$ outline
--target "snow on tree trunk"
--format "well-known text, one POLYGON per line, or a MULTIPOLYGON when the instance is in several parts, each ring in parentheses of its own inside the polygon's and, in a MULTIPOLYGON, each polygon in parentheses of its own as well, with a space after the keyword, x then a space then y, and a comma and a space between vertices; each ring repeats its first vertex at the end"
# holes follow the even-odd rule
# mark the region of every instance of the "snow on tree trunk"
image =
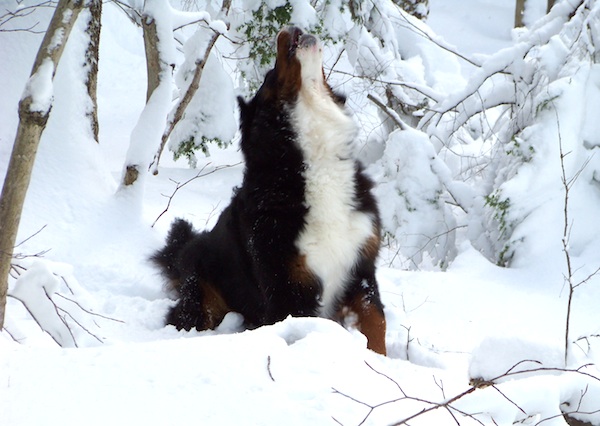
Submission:
MULTIPOLYGON (((165 146, 175 130, 175 136, 169 145, 177 158, 182 155, 187 156, 191 166, 195 167, 196 163, 194 151, 199 149, 208 154, 207 141, 213 141, 222 146, 232 139, 236 130, 233 82, 225 70, 216 62, 217 58, 212 52, 218 38, 228 30, 228 25, 221 21, 213 21, 207 11, 199 14, 187 14, 193 19, 202 21, 206 25, 200 25, 192 37, 185 42, 183 48, 185 59, 177 74, 175 82, 179 89, 180 95, 168 118, 166 128, 162 136, 160 146, 154 157, 151 168, 153 174, 158 174, 158 166, 165 146), (221 96, 215 96, 210 92, 215 86, 221 89, 221 96), (210 65, 209 58, 213 58, 210 65), (198 90, 202 86, 204 90, 198 90)), ((224 0, 218 18, 225 18, 231 5, 231 0, 224 0)))
POLYGON ((84 4, 84 0, 60 0, 57 6, 34 62, 31 74, 19 104, 19 124, 11 156, 0 199, 0 329, 3 329, 9 271, 23 206, 30 180, 36 153, 42 133, 49 117, 53 101, 53 78, 71 30, 84 4))
POLYGON ((119 191, 138 183, 138 187, 143 191, 143 173, 151 162, 153 155, 160 143, 165 127, 172 97, 172 64, 174 64, 174 47, 172 18, 173 12, 168 3, 162 0, 146 0, 143 15, 144 42, 146 50, 146 59, 148 76, 147 97, 147 103, 139 118, 138 122, 132 132, 124 170, 119 191))

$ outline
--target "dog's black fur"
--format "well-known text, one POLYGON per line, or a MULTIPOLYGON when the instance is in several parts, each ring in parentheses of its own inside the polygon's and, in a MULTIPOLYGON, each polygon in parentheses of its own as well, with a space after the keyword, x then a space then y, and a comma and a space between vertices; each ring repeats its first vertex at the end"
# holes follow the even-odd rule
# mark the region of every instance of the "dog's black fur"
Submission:
MULTIPOLYGON (((212 231, 195 232, 189 222, 179 219, 173 223, 164 248, 151 258, 162 270, 178 296, 178 302, 168 313, 166 321, 180 329, 196 328, 200 330, 216 327, 227 312, 234 311, 243 315, 248 327, 274 323, 288 316, 313 316, 321 314, 321 297, 324 283, 308 266, 304 255, 297 246, 298 237, 306 225, 306 216, 311 206, 307 204, 305 194, 305 169, 310 166, 297 142, 298 135, 290 116, 301 83, 298 79, 299 63, 294 56, 301 30, 289 28, 282 31, 278 38, 278 56, 275 68, 267 73, 263 85, 249 103, 239 98, 242 137, 241 148, 245 158, 245 170, 241 187, 236 189, 230 204, 221 214, 212 231)), ((364 174, 359 163, 355 162, 354 187, 354 208, 373 216, 373 236, 360 248, 355 267, 348 271, 343 291, 336 295, 332 318, 341 322, 347 313, 352 312, 358 316, 358 326, 368 337, 369 347, 385 354, 385 320, 375 277, 375 264, 379 243, 379 218, 375 200, 370 191, 373 184, 364 174)), ((341 106, 345 100, 329 89, 329 95, 341 106)))

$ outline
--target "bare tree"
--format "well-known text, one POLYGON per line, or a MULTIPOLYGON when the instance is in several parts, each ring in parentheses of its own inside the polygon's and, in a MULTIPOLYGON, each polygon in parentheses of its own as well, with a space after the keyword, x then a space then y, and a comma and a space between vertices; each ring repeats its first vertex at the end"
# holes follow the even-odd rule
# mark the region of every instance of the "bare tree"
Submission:
POLYGON ((40 86, 52 84, 57 67, 74 24, 84 4, 84 0, 59 0, 34 62, 31 74, 19 104, 19 124, 0 199, 0 330, 4 325, 5 307, 11 261, 24 202, 30 180, 37 149, 51 111, 52 99, 41 97, 37 90, 40 86))

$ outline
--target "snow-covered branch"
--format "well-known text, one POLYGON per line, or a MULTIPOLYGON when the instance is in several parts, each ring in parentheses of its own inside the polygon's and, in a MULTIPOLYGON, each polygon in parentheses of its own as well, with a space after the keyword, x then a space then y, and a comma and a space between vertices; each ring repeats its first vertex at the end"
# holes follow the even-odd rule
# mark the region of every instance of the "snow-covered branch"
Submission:
POLYGON ((8 295, 20 302, 43 331, 47 332, 58 345, 64 347, 78 347, 84 341, 86 345, 104 343, 104 339, 100 334, 100 327, 98 320, 120 321, 95 312, 90 299, 84 290, 76 281, 72 275, 71 268, 67 265, 40 259, 36 259, 23 268, 8 295))
MULTIPOLYGON (((200 19, 207 24, 213 33, 206 43, 205 49, 198 49, 198 56, 194 62, 195 66, 192 78, 182 96, 180 96, 175 106, 169 115, 166 127, 163 133, 159 147, 150 166, 152 173, 157 175, 159 162, 166 144, 174 129, 182 119, 187 108, 198 90, 204 71, 206 64, 218 38, 227 31, 228 26, 221 21, 211 21, 209 14, 202 14, 207 16, 204 16, 200 19)), ((221 15, 226 16, 231 5, 231 0, 224 0, 221 10, 221 15)), ((189 21, 186 25, 199 21, 198 19, 189 21)), ((180 24, 175 30, 181 28, 184 24, 180 24)))
POLYGON ((467 420, 481 425, 490 424, 483 421, 489 420, 496 424, 493 413, 478 408, 476 394, 486 393, 489 401, 496 399, 497 405, 507 404, 518 411, 514 424, 521 423, 518 418, 525 420, 536 418, 539 424, 557 417, 567 415, 575 418, 598 419, 600 409, 588 409, 590 403, 595 403, 595 396, 600 390, 600 378, 589 372, 590 365, 584 365, 577 368, 559 368, 537 367, 526 369, 517 369, 518 364, 532 361, 526 360, 516 364, 503 373, 490 379, 472 379, 468 388, 451 396, 447 395, 443 383, 433 378, 443 397, 439 401, 410 394, 391 376, 377 370, 366 362, 369 369, 374 373, 392 384, 398 391, 398 396, 375 404, 365 402, 333 387, 332 392, 369 409, 358 425, 364 425, 379 409, 388 406, 408 407, 400 403, 410 402, 412 408, 408 411, 412 413, 393 423, 394 426, 409 425, 415 420, 432 418, 439 422, 443 417, 428 417, 438 410, 446 412, 448 419, 444 421, 459 424, 467 420), (533 375, 537 377, 545 375, 560 375, 566 378, 572 376, 577 380, 563 380, 564 398, 554 410, 557 414, 541 418, 536 411, 529 411, 522 395, 509 394, 509 386, 505 385, 507 379, 533 375), (469 402, 470 397, 476 405, 469 402))

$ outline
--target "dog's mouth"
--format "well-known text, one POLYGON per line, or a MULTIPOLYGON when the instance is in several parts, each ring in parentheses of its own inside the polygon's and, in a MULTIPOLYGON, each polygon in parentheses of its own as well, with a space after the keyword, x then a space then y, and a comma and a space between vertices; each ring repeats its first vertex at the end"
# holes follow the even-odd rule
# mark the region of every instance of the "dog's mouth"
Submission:
POLYGON ((290 38, 289 55, 290 57, 294 55, 300 44, 301 37, 303 36, 303 31, 296 27, 292 27, 286 29, 289 34, 290 34, 290 38))
POLYGON ((317 44, 317 38, 313 35, 304 33, 300 28, 296 27, 287 27, 281 31, 288 34, 289 38, 288 56, 292 57, 296 54, 297 50, 314 46, 317 44))

